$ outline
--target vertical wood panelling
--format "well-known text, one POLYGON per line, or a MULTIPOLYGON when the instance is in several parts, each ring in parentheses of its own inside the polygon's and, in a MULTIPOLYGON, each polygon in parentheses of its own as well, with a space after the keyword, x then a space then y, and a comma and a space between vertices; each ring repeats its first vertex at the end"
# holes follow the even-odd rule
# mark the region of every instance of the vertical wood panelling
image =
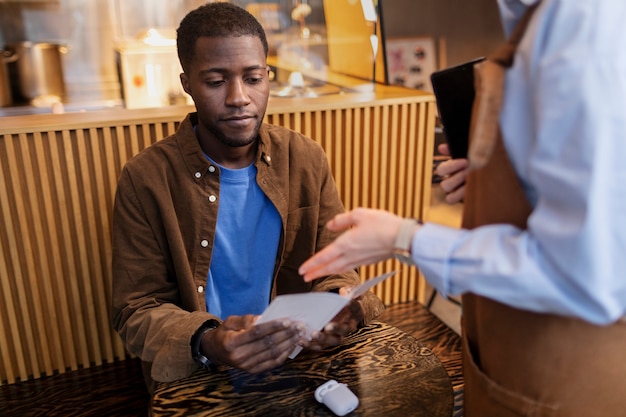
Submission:
POLYGON ((19 314, 19 306, 21 301, 15 292, 21 284, 15 280, 9 279, 9 277, 19 277, 23 276, 17 248, 16 234, 15 209, 18 203, 14 196, 12 178, 15 168, 12 141, 12 137, 8 137, 6 141, 0 142, 0 159, 3 163, 0 172, 2 181, 0 185, 0 206, 2 210, 2 232, 0 241, 2 251, 1 266, 2 295, 3 299, 0 305, 3 309, 1 318, 3 323, 2 327, 4 331, 1 344, 3 361, 1 370, 8 380, 12 381, 21 376, 26 375, 27 371, 26 361, 33 352, 25 351, 25 347, 22 343, 21 334, 23 327, 19 321, 23 319, 19 314))
MULTIPOLYGON (((35 334, 45 334, 48 330, 46 323, 47 319, 46 312, 51 310, 55 300, 48 296, 51 292, 52 281, 37 279, 47 273, 47 249, 45 244, 44 221, 38 214, 44 212, 41 204, 40 193, 41 171, 32 170, 30 175, 22 175, 26 195, 38 196, 32 199, 25 205, 24 215, 28 223, 28 239, 33 245, 29 250, 38 255, 39 261, 34 257, 26 258, 26 284, 29 289, 30 305, 43 307, 38 309, 32 309, 34 323, 33 327, 35 334)), ((55 354, 57 358, 61 356, 58 347, 61 340, 57 335, 49 334, 50 337, 41 338, 38 353, 38 360, 41 364, 41 371, 49 373, 53 371, 52 359, 51 355, 55 354)), ((36 167, 36 151, 30 143, 34 140, 21 133, 18 140, 23 149, 18 153, 22 158, 23 167, 36 167)))
MULTIPOLYGON (((178 117, 156 122, 117 123, 96 127, 37 131, 30 133, 0 134, 0 376, 0 383, 9 383, 113 361, 126 356, 123 345, 109 324, 109 308, 111 297, 111 256, 110 227, 114 193, 121 168, 128 159, 159 139, 174 132, 179 122, 178 117)), ((302 132, 317 141, 325 150, 342 199, 347 209, 363 206, 386 209, 404 216, 423 217, 429 201, 432 146, 434 135, 434 103, 425 102, 390 105, 376 104, 346 108, 267 114, 266 121, 302 132)), ((424 298, 417 270, 391 260, 361 268, 363 280, 394 268, 398 275, 374 289, 386 304, 424 298)))
MULTIPOLYGON (((39 246, 37 253, 38 262, 45 267, 39 278, 65 276, 60 262, 64 256, 61 245, 51 244, 59 233, 58 227, 59 223, 55 216, 55 210, 58 200, 51 183, 56 174, 53 167, 48 162, 51 158, 50 143, 48 137, 49 133, 36 132, 23 143, 31 142, 29 146, 36 154, 36 170, 31 173, 38 183, 38 191, 42 202, 39 217, 43 223, 45 231, 35 241, 39 246)), ((65 345, 67 340, 71 340, 72 334, 72 327, 68 320, 63 320, 64 317, 69 317, 71 313, 70 306, 66 303, 65 286, 61 279, 39 279, 45 287, 44 300, 51 305, 45 311, 49 315, 48 332, 53 350, 54 364, 66 363, 65 355, 70 358, 75 357, 74 344, 65 345), (60 323, 55 326, 49 323, 60 323)))
POLYGON ((121 342, 110 326, 109 317, 110 291, 110 223, 114 192, 121 167, 127 159, 158 139, 174 132, 177 122, 73 130, 49 131, 0 136, 0 208, 2 233, 0 240, 0 312, 0 382, 7 383, 109 362, 126 355, 121 342))

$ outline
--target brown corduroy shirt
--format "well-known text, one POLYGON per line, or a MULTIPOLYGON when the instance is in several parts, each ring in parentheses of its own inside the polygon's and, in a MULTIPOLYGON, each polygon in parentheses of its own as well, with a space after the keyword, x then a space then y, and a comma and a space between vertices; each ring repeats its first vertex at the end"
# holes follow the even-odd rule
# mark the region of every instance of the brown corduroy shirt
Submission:
MULTIPOLYGON (((207 313, 204 290, 210 265, 217 218, 220 182, 219 169, 205 158, 194 131, 198 116, 192 112, 181 124, 176 133, 152 145, 128 161, 120 175, 113 212, 113 275, 112 322, 129 352, 142 359, 149 387, 152 381, 170 381, 186 377, 198 367, 191 357, 190 340, 195 331, 207 320, 215 317, 207 313)), ((282 232, 278 250, 272 288, 267 301, 280 294, 331 290, 359 284, 360 280, 356 272, 333 276, 306 284, 297 272, 299 265, 338 236, 325 227, 326 222, 344 210, 325 155, 320 145, 301 134, 281 127, 263 124, 259 134, 259 145, 255 164, 257 168, 257 183, 278 210, 282 221, 282 232)), ((384 308, 382 303, 371 291, 363 299, 365 323, 376 317, 384 308)))

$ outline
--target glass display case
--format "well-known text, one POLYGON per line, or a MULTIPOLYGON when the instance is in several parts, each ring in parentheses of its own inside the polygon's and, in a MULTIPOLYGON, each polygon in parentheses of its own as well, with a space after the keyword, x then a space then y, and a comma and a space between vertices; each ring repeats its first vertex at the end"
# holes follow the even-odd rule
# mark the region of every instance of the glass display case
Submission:
POLYGON ((275 87, 272 91, 275 96, 301 96, 308 97, 336 93, 338 89, 347 87, 333 79, 332 75, 343 75, 357 78, 361 82, 351 82, 350 89, 358 86, 361 91, 372 89, 374 80, 386 84, 382 32, 378 17, 379 2, 372 0, 284 0, 277 2, 238 2, 258 18, 266 30, 271 51, 270 63, 276 67, 275 87))

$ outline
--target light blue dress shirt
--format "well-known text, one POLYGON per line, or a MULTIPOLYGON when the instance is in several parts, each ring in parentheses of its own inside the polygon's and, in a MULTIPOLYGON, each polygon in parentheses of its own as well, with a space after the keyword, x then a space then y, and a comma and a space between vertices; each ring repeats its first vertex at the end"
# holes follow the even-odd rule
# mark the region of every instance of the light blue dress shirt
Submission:
MULTIPOLYGON (((505 146, 533 208, 526 231, 507 225, 490 225, 470 231, 427 224, 414 236, 412 250, 416 262, 429 281, 443 294, 475 293, 521 309, 578 317, 594 323, 603 324, 613 322, 626 314, 626 29, 626 0, 543 0, 533 17, 516 54, 513 67, 507 72, 504 103, 500 119, 505 146)), ((527 5, 535 1, 498 0, 505 32, 509 33, 527 5)))

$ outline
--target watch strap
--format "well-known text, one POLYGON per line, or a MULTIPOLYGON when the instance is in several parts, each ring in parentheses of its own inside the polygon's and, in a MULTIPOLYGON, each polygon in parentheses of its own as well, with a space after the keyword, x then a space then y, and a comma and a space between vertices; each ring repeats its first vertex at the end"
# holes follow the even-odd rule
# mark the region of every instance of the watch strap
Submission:
POLYGON ((396 258, 405 263, 413 264, 411 257, 411 249, 413 234, 417 225, 422 224, 422 222, 411 218, 406 218, 401 221, 394 245, 394 252, 396 258))
POLYGON ((409 218, 405 218, 407 219, 403 219, 400 225, 398 234, 395 241, 394 247, 395 251, 410 252, 412 241, 413 233, 415 229, 415 226, 421 224, 421 222, 417 220, 409 218))
POLYGON ((190 342, 192 358, 204 368, 214 370, 216 366, 201 352, 201 342, 203 337, 205 333, 216 328, 220 325, 219 321, 215 319, 209 319, 203 323, 200 327, 193 335, 190 342))

